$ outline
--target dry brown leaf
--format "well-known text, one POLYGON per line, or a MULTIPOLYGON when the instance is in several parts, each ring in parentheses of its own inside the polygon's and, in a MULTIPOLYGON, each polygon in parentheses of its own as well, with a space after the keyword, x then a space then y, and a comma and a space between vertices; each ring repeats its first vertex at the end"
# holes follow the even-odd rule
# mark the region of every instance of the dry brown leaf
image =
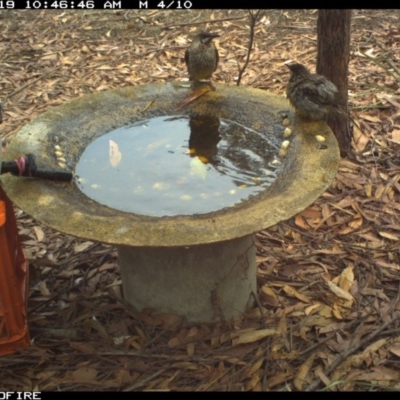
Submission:
POLYGON ((144 342, 147 342, 148 338, 141 328, 137 326, 135 326, 135 329, 140 337, 144 342))
MULTIPOLYGON (((292 278, 296 276, 304 270, 304 268, 302 265, 298 264, 287 264, 282 268, 280 272, 282 276, 289 278, 292 278)), ((279 287, 281 286, 280 284, 279 287)))
POLYGON ((264 303, 274 307, 278 305, 279 304, 279 300, 277 295, 276 294, 273 290, 273 289, 268 286, 270 285, 263 285, 262 290, 260 296, 264 303))
POLYGON ((356 376, 354 379, 358 381, 365 381, 369 382, 373 384, 374 383, 383 385, 387 385, 387 382, 396 379, 392 375, 383 373, 381 372, 365 372, 367 373, 362 373, 356 376))
POLYGON ((161 389, 167 389, 170 384, 181 372, 180 370, 177 370, 172 376, 168 378, 161 382, 160 381, 160 385, 159 385, 161 389))
POLYGON ((61 64, 68 65, 74 65, 75 63, 75 62, 71 60, 67 57, 65 57, 59 60, 60 65, 61 64))
POLYGON ((187 353, 189 357, 192 357, 194 355, 195 349, 195 343, 188 343, 187 346, 187 353))
POLYGON ((77 381, 82 382, 86 382, 86 381, 90 382, 95 379, 98 373, 99 372, 95 369, 91 368, 80 368, 72 372, 72 377, 77 381))
POLYGON ((381 123, 382 122, 380 118, 371 116, 366 114, 360 114, 360 117, 368 121, 373 122, 381 123))
POLYGON ((268 379, 267 383, 269 388, 271 389, 281 384, 290 380, 293 376, 293 374, 292 373, 284 372, 279 372, 268 379))
POLYGON ((321 304, 319 303, 315 303, 317 304, 314 304, 310 306, 305 309, 305 313, 306 315, 310 315, 314 310, 320 308, 321 306, 321 304))
MULTIPOLYGON (((128 337, 124 336, 119 339, 121 339, 120 342, 123 343, 125 348, 133 347, 133 348, 137 350, 140 350, 144 347, 137 341, 137 337, 128 337)), ((120 338, 118 338, 113 338, 114 340, 114 342, 117 346, 119 343, 115 340, 120 338)))
POLYGON ((250 391, 251 390, 257 390, 256 388, 259 383, 261 379, 261 375, 260 372, 257 372, 252 375, 249 376, 251 377, 246 387, 246 390, 250 391))
POLYGON ((344 290, 339 287, 331 282, 328 281, 327 283, 329 287, 330 290, 338 297, 345 300, 349 300, 354 301, 354 299, 351 295, 351 294, 344 290))
POLYGON ((354 280, 354 274, 353 269, 354 271, 354 265, 350 265, 343 270, 339 278, 339 287, 341 288, 347 292, 349 292, 349 291, 354 280))
POLYGON ((346 235, 350 233, 354 232, 354 229, 350 227, 346 227, 346 228, 340 230, 339 233, 341 235, 346 235))
POLYGON ((391 135, 392 139, 398 142, 400 142, 400 129, 393 129, 391 133, 391 135))
POLYGON ((40 292, 42 295, 43 296, 50 296, 51 294, 47 287, 46 282, 47 281, 41 281, 39 285, 40 291, 40 292))
POLYGON ((103 264, 103 265, 99 267, 98 271, 101 272, 108 270, 111 270, 116 268, 116 264, 112 263, 107 263, 103 264))
POLYGON ((101 70, 114 70, 115 68, 114 66, 104 65, 97 67, 94 69, 101 70))
POLYGON ((34 226, 33 229, 37 238, 38 242, 44 241, 43 240, 45 235, 41 227, 37 226, 34 226))
POLYGON ((335 318, 341 320, 343 319, 342 312, 342 307, 340 306, 336 303, 334 303, 331 309, 332 309, 332 312, 335 318))
POLYGON ((369 181, 365 186, 365 193, 368 198, 371 198, 372 196, 372 185, 369 181))
POLYGON ((389 376, 394 380, 398 381, 400 377, 400 376, 399 372, 394 370, 390 368, 388 368, 382 365, 372 366, 372 370, 376 372, 380 372, 389 376))
POLYGON ((120 369, 115 373, 117 381, 121 384, 127 384, 132 383, 132 378, 129 372, 130 371, 128 371, 124 369, 120 369))
POLYGON ((293 383, 295 387, 299 390, 302 390, 307 382, 306 381, 306 377, 312 366, 315 357, 315 353, 312 353, 306 360, 303 364, 301 364, 297 371, 296 375, 294 378, 293 383))
POLYGON ((96 88, 97 91, 101 91, 106 90, 111 88, 107 85, 109 84, 102 84, 104 85, 100 85, 96 87, 96 88))
MULTIPOLYGON (((323 305, 319 312, 318 313, 319 316, 324 318, 324 321, 328 321, 332 318, 332 309, 331 307, 327 305, 323 305)), ((326 322, 328 323, 330 322, 326 322)), ((326 323, 325 324, 326 326, 326 323)))
POLYGON ((390 300, 387 295, 382 291, 384 290, 379 289, 367 288, 363 288, 361 291, 362 294, 367 295, 372 295, 385 301, 389 302, 390 300))
POLYGON ((354 204, 354 198, 348 196, 339 201, 336 205, 340 208, 346 208, 354 204))
POLYGON ((324 374, 323 369, 321 365, 318 365, 316 369, 315 370, 315 375, 318 376, 325 385, 326 386, 330 386, 331 382, 329 378, 324 374))
POLYGON ((213 336, 211 339, 211 348, 215 348, 219 347, 220 343, 220 336, 213 336))
POLYGON ((391 104, 398 108, 399 110, 400 108, 400 103, 399 103, 390 95, 385 95, 384 98, 386 100, 391 104))
POLYGON ((276 335, 280 336, 281 337, 287 337, 288 329, 287 331, 286 313, 283 313, 279 321, 278 325, 276 329, 276 335))
POLYGON ((93 354, 95 353, 95 349, 94 346, 89 343, 85 342, 71 342, 70 340, 69 345, 70 347, 81 352, 89 354, 93 354))
POLYGON ((359 214, 356 218, 349 222, 349 225, 352 230, 355 230, 361 227, 363 223, 363 220, 361 216, 359 214))
POLYGON ((167 313, 162 313, 158 314, 155 314, 154 317, 161 321, 162 321, 162 327, 165 329, 172 329, 182 323, 183 318, 173 314, 167 313))
POLYGON ((364 355, 375 352, 378 350, 388 342, 388 339, 386 338, 378 340, 377 341, 371 344, 365 348, 362 354, 364 355))
POLYGON ((86 242, 79 243, 74 245, 74 252, 77 253, 85 251, 87 249, 94 244, 94 243, 90 241, 86 241, 86 242))
POLYGON ((324 249, 320 249, 322 250, 317 250, 316 253, 330 255, 337 255, 344 254, 344 251, 342 250, 336 249, 330 250, 324 249))
POLYGON ((58 56, 55 54, 50 54, 48 55, 43 55, 41 58, 40 56, 41 60, 57 60, 58 56))
POLYGON ((305 222, 302 216, 298 214, 295 218, 295 222, 296 226, 297 226, 302 229, 306 229, 305 230, 309 229, 309 225, 306 223, 305 222))
POLYGON ((356 125, 354 125, 353 134, 353 139, 356 150, 359 152, 363 151, 366 147, 369 142, 369 137, 362 132, 356 125))
POLYGON ((309 219, 317 219, 321 217, 321 211, 320 211, 314 207, 308 207, 299 214, 300 215, 304 218, 309 219))
POLYGON ((178 337, 174 337, 168 341, 168 345, 169 347, 173 347, 181 345, 183 342, 184 341, 180 338, 178 337))
MULTIPOLYGON (((176 368, 181 368, 187 370, 197 370, 199 367, 195 364, 190 362, 182 361, 184 362, 180 362, 172 363, 172 366, 176 368)), ((222 364, 223 366, 223 363, 222 364)))
POLYGON ((396 241, 399 241, 400 239, 399 237, 390 233, 381 231, 377 233, 379 233, 380 237, 381 236, 385 238, 396 241))
POLYGON ((84 321, 84 326, 87 328, 91 328, 98 332, 102 339, 106 341, 107 342, 112 343, 114 342, 113 338, 109 335, 107 331, 101 322, 94 317, 84 321))
POLYGON ((306 303, 311 303, 311 299, 309 297, 298 292, 293 287, 285 285, 283 288, 283 289, 288 295, 293 296, 302 301, 306 303))
POLYGON ((388 268, 396 270, 400 270, 400 266, 396 263, 390 263, 382 259, 375 259, 375 263, 380 266, 386 268, 388 268))
POLYGON ((263 359, 265 358, 262 358, 258 360, 253 364, 252 364, 248 374, 249 374, 250 377, 252 375, 261 368, 265 360, 263 359))
POLYGON ((255 342, 260 340, 268 336, 272 336, 276 334, 276 330, 274 329, 259 329, 261 330, 256 330, 248 332, 245 332, 241 334, 235 338, 232 339, 232 344, 236 346, 236 345, 255 342))
POLYGON ((394 345, 389 348, 389 351, 398 357, 400 357, 400 345, 394 345))
POLYGON ((375 191, 374 197, 377 199, 380 199, 382 197, 386 187, 384 185, 380 184, 379 184, 375 191))

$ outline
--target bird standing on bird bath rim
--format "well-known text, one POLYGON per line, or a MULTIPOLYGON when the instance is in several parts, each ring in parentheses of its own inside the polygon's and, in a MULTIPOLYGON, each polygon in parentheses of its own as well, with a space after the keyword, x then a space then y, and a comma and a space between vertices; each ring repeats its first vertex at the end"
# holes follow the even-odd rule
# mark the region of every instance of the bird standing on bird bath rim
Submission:
POLYGON ((209 79, 209 83, 212 89, 216 90, 210 79, 212 74, 216 70, 219 59, 218 51, 211 39, 221 36, 219 34, 207 32, 201 32, 194 37, 191 44, 185 53, 185 60, 190 78, 190 79, 194 88, 197 82, 209 79))

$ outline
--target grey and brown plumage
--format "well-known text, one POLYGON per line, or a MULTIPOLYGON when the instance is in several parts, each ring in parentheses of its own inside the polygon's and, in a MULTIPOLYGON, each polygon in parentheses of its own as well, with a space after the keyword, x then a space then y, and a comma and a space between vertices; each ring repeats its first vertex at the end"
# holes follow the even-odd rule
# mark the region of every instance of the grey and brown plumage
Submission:
MULTIPOLYGON (((185 52, 185 60, 190 78, 193 82, 204 80, 208 80, 216 69, 218 64, 219 58, 218 51, 211 39, 221 36, 218 34, 207 32, 200 32, 194 37, 192 42, 185 52)), ((212 87, 211 80, 210 83, 212 87)))
POLYGON ((299 116, 312 121, 318 121, 325 120, 329 113, 335 110, 342 113, 347 114, 340 110, 339 95, 337 87, 325 77, 321 75, 311 73, 304 65, 296 63, 286 64, 289 69, 291 74, 286 90, 287 97, 299 116))

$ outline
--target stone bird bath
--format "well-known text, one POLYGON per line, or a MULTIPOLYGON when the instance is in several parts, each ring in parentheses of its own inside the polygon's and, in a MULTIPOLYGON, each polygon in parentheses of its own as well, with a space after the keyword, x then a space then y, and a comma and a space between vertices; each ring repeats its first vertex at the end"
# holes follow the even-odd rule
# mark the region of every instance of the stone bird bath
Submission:
MULTIPOLYGON (((339 149, 334 135, 325 123, 296 122, 286 156, 281 158, 281 168, 274 182, 259 193, 231 206, 202 214, 155 216, 122 211, 101 204, 84 195, 75 182, 65 183, 3 175, 1 180, 8 195, 14 203, 38 221, 54 229, 79 238, 116 245, 121 269, 124 298, 139 310, 150 306, 155 312, 167 312, 186 317, 188 322, 206 322, 231 318, 243 314, 253 301, 251 294, 256 291, 256 270, 253 234, 297 214, 315 201, 328 187, 336 173, 339 161, 339 149)), ((276 143, 283 143, 282 115, 286 114, 293 121, 293 114, 286 99, 258 89, 221 85, 197 99, 180 111, 176 111, 176 104, 189 93, 180 83, 163 83, 117 89, 88 95, 48 111, 21 129, 7 149, 5 160, 11 160, 23 154, 33 153, 39 166, 58 169, 54 148, 62 148, 67 168, 74 170, 83 152, 90 143, 113 130, 155 117, 181 115, 187 116, 194 115, 234 121, 263 135, 276 135, 276 143)))

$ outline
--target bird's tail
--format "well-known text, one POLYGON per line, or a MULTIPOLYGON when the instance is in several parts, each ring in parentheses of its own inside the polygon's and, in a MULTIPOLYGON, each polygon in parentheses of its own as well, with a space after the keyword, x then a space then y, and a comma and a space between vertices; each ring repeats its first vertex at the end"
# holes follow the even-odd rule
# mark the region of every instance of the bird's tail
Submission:
POLYGON ((342 109, 338 107, 336 108, 335 108, 338 113, 345 116, 348 120, 352 122, 360 131, 361 129, 361 128, 358 122, 347 112, 342 110, 342 109))

